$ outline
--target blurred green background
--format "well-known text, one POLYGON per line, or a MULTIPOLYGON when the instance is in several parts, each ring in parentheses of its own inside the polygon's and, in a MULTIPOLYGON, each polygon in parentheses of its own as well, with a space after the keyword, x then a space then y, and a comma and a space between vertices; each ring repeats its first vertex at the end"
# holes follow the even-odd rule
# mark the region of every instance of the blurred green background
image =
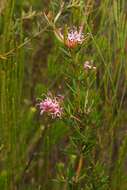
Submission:
POLYGON ((127 190, 127 157, 126 153, 127 145, 126 129, 127 125, 127 62, 127 0, 72 0, 68 1, 56 0, 1 0, 0 3, 0 190, 7 190, 113 190, 127 190), (90 37, 82 47, 75 50, 71 50, 59 42, 54 35, 53 28, 49 26, 44 16, 44 12, 53 19, 61 9, 63 2, 65 6, 55 27, 66 29, 67 25, 71 26, 84 23, 84 34, 89 33, 90 37), (38 98, 42 98, 42 94, 46 94, 51 91, 55 96, 61 94, 65 96, 64 101, 64 117, 60 120, 53 120, 45 115, 41 117, 37 106, 38 98), (96 72, 87 72, 83 70, 83 63, 88 60, 93 60, 97 70, 96 72))

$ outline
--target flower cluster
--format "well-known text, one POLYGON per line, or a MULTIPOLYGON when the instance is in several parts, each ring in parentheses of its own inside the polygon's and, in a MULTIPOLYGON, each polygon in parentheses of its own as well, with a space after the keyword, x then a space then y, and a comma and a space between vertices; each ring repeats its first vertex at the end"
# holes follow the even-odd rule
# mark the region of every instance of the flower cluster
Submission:
POLYGON ((61 106, 60 105, 61 99, 62 98, 58 97, 47 96, 46 98, 39 103, 40 111, 41 116, 44 112, 47 113, 47 114, 52 116, 52 118, 61 118, 63 111, 61 106))
POLYGON ((72 29, 72 31, 71 29, 69 33, 68 31, 66 42, 65 40, 65 45, 66 43, 67 47, 71 48, 75 48, 78 44, 82 44, 84 40, 84 36, 82 32, 80 30, 79 33, 76 29, 72 29))
POLYGON ((76 28, 76 27, 71 28, 73 29, 68 29, 67 35, 65 37, 64 34, 59 30, 55 30, 55 33, 58 39, 62 42, 69 48, 76 48, 78 44, 79 45, 82 44, 84 40, 84 36, 82 32, 82 28, 81 26, 79 32, 76 28))
POLYGON ((85 61, 84 65, 84 69, 87 70, 96 70, 96 68, 97 67, 93 66, 93 61, 85 61))

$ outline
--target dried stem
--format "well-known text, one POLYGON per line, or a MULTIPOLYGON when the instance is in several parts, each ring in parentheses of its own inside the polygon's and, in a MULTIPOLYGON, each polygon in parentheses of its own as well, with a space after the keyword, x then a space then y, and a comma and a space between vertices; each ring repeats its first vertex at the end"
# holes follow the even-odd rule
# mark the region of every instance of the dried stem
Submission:
POLYGON ((77 183, 79 178, 82 167, 83 163, 83 155, 81 153, 79 160, 77 170, 76 170, 75 183, 77 183))

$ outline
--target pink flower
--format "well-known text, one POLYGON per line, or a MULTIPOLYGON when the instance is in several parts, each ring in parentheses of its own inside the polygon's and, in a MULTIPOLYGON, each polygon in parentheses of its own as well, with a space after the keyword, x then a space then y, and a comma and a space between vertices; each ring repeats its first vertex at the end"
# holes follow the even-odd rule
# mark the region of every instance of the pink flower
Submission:
POLYGON ((54 98, 50 95, 49 94, 46 98, 39 103, 40 111, 41 116, 44 112, 52 116, 52 118, 61 118, 63 111, 60 105, 61 99, 58 98, 60 97, 54 97, 54 98))
POLYGON ((81 26, 79 30, 79 32, 76 28, 76 27, 71 28, 73 29, 69 29, 66 36, 64 36, 60 30, 55 30, 55 33, 58 39, 62 42, 68 47, 70 48, 74 48, 78 46, 76 45, 82 44, 84 40, 84 36, 82 32, 83 28, 81 26))
POLYGON ((72 31, 71 29, 69 33, 68 31, 66 42, 67 47, 71 48, 75 48, 78 44, 82 44, 84 40, 84 36, 82 32, 80 30, 79 33, 76 29, 72 29, 72 31))
POLYGON ((96 68, 97 67, 93 66, 93 61, 85 61, 84 65, 84 69, 87 70, 92 70, 90 69, 96 70, 96 68))

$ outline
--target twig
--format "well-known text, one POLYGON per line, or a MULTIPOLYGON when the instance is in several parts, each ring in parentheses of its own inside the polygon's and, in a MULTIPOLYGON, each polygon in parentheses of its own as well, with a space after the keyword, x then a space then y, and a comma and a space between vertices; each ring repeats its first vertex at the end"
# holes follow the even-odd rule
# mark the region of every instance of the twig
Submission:
POLYGON ((35 38, 42 34, 48 27, 48 24, 47 26, 37 33, 32 37, 28 39, 24 42, 15 48, 14 48, 7 52, 2 55, 1 53, 0 55, 0 59, 2 59, 6 60, 8 56, 14 55, 13 54, 14 52, 20 49, 24 46, 35 38))
POLYGON ((79 178, 82 167, 83 163, 83 155, 81 153, 79 160, 77 170, 76 170, 75 183, 77 183, 79 178))

